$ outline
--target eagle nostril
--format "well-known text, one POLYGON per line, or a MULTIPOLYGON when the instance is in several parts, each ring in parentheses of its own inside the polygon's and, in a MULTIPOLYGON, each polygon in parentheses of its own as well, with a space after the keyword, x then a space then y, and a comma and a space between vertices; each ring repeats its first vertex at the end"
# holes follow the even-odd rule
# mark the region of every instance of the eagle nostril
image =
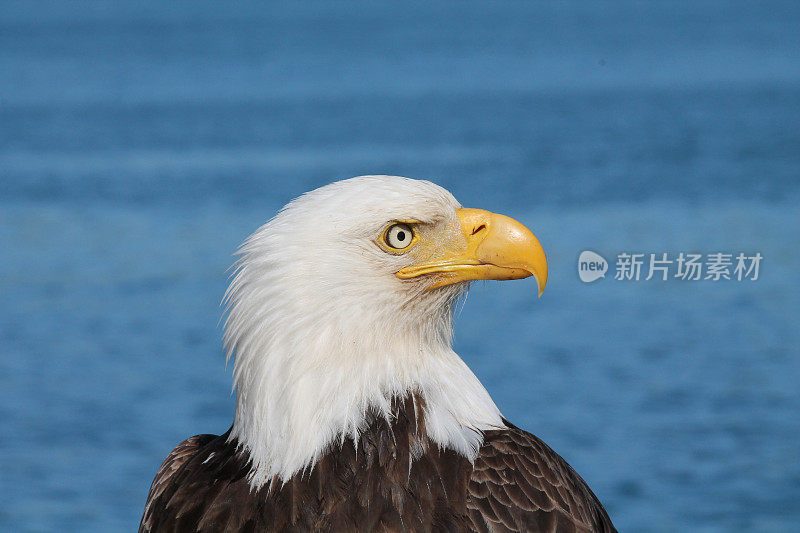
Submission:
POLYGON ((473 229, 471 235, 474 235, 486 229, 486 225, 484 222, 473 229))

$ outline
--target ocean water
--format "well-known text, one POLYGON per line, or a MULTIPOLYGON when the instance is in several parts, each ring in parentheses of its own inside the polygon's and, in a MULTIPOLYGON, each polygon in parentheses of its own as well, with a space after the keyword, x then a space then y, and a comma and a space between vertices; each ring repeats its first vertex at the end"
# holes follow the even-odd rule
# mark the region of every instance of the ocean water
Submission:
POLYGON ((436 3, 311 2, 282 5, 191 3, 0 2, 0 420, 0 531, 129 531, 136 528, 153 474, 173 445, 191 434, 226 431, 232 418, 231 376, 221 351, 220 304, 237 244, 295 195, 337 179, 374 172, 431 179, 451 190, 463 204, 509 214, 531 226, 548 253, 551 281, 540 300, 533 281, 475 283, 456 320, 456 349, 481 379, 507 418, 540 436, 569 461, 599 495, 620 531, 796 531, 800 525, 800 305, 797 280, 800 266, 800 8, 794 2, 436 3), (764 257, 758 281, 616 281, 612 273, 590 285, 578 280, 577 256, 588 248, 612 261, 619 252, 760 252, 764 257))

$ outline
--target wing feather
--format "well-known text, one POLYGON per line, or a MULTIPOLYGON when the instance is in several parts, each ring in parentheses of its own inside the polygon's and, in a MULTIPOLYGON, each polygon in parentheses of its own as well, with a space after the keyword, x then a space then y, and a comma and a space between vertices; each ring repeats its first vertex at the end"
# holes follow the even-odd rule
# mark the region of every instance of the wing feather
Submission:
POLYGON ((592 532, 611 533, 616 531, 604 508, 585 482, 561 457, 535 436, 507 423, 507 429, 486 432, 483 446, 475 462, 468 489, 468 513, 475 531, 505 531, 592 532))
POLYGON ((153 503, 160 500, 165 491, 170 485, 176 473, 180 471, 181 467, 194 457, 201 448, 215 439, 217 435, 204 434, 190 437, 176 446, 164 460, 158 470, 149 490, 147 501, 140 526, 140 531, 153 531, 154 508, 153 503))

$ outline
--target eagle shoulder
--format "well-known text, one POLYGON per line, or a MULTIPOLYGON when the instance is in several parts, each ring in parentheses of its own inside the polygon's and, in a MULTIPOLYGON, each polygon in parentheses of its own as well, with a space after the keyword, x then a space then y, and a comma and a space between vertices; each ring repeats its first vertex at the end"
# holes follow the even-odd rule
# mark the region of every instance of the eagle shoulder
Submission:
POLYGON ((190 437, 178 444, 163 461, 157 472, 149 490, 145 507, 139 530, 141 532, 155 531, 156 506, 165 504, 163 496, 172 487, 177 474, 185 464, 197 454, 206 445, 218 438, 218 435, 203 434, 190 437))
POLYGON ((506 422, 506 429, 487 431, 469 481, 467 504, 469 517, 476 531, 502 531, 595 532, 617 532, 602 505, 586 483, 567 462, 537 437, 506 422))

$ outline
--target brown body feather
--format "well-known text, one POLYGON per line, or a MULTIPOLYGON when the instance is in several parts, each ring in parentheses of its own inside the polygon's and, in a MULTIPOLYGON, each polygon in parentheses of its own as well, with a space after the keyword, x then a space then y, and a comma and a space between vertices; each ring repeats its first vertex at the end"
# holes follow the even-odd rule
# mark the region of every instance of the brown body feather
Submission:
POLYGON ((442 449, 428 440, 424 425, 424 403, 416 394, 394 401, 392 421, 371 413, 357 444, 348 439, 325 454, 309 471, 299 473, 283 484, 277 479, 257 490, 251 490, 248 479, 250 465, 246 454, 236 441, 228 441, 229 433, 220 436, 198 435, 179 444, 164 461, 152 483, 139 532, 306 531, 504 531, 615 532, 605 510, 586 484, 562 458, 537 438, 509 424, 507 429, 486 432, 485 442, 474 465, 455 451, 442 449))

